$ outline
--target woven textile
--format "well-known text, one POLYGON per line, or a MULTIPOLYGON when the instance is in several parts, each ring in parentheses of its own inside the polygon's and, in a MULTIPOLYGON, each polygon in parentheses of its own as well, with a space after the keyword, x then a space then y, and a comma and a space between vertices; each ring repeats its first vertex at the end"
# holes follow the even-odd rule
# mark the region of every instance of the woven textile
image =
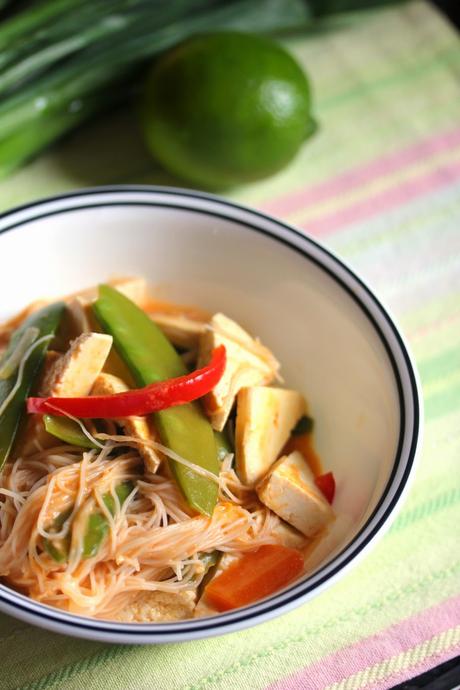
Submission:
MULTIPOLYGON (((390 687, 460 653, 460 41, 454 29, 427 4, 416 1, 405 6, 367 13, 320 35, 290 38, 287 45, 312 75, 319 130, 288 169, 266 181, 232 191, 229 196, 292 222, 334 250, 365 278, 394 314, 413 349, 422 380, 426 417, 424 450, 412 491, 393 527, 368 557, 343 580, 300 609, 253 629, 216 639, 154 647, 116 646, 71 639, 37 629, 0 615, 0 635, 2 654, 1 688, 113 690, 318 690, 376 690, 390 687)), ((172 183, 167 175, 155 169, 142 147, 130 113, 122 110, 78 132, 51 152, 0 184, 0 209, 77 187, 118 183, 172 183)))

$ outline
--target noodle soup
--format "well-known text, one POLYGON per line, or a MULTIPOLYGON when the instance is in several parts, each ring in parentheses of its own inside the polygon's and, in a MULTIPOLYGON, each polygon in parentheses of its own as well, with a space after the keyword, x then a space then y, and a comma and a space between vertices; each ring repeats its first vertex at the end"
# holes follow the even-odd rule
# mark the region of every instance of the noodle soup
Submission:
POLYGON ((302 392, 284 387, 275 354, 242 326, 221 313, 209 314, 198 305, 192 307, 155 301, 142 278, 130 278, 82 291, 54 303, 35 302, 0 328, 0 577, 5 583, 37 601, 80 615, 130 622, 168 621, 211 615, 244 606, 280 590, 305 572, 306 562, 329 539, 336 518, 332 506, 335 484, 333 473, 323 471, 313 443, 313 420, 302 392))

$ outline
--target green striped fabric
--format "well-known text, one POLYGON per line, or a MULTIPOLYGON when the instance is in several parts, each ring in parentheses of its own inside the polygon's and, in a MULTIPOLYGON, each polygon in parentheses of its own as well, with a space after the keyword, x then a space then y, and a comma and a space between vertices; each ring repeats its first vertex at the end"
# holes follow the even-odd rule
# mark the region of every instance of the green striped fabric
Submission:
MULTIPOLYGON (((234 190, 228 197, 273 213, 309 232, 344 257, 372 286, 395 314, 416 356, 425 398, 426 424, 423 454, 413 489, 397 521, 373 552, 338 584, 298 610, 260 627, 222 638, 158 647, 116 646, 70 639, 39 630, 0 615, 2 655, 1 688, 113 690, 249 690, 388 688, 460 652, 460 240, 460 43, 454 29, 425 2, 412 2, 402 7, 370 12, 316 37, 294 37, 286 43, 312 76, 320 130, 288 168, 269 180, 234 190)), ((130 111, 124 110, 89 126, 0 185, 0 207, 4 209, 35 198, 95 184, 130 183, 179 184, 154 166, 144 151, 130 111)))

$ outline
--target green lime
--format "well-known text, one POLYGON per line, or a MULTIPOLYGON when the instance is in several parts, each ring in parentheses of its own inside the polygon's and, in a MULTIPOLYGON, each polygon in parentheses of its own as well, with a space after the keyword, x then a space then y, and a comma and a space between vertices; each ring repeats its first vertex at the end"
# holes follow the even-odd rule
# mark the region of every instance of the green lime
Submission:
POLYGON ((154 64, 146 80, 141 106, 141 122, 147 144, 154 157, 170 172, 199 186, 217 189, 265 177, 283 168, 294 156, 303 142, 316 129, 311 114, 311 99, 309 83, 305 74, 290 54, 277 43, 265 37, 237 32, 220 32, 192 37, 166 53, 154 64))

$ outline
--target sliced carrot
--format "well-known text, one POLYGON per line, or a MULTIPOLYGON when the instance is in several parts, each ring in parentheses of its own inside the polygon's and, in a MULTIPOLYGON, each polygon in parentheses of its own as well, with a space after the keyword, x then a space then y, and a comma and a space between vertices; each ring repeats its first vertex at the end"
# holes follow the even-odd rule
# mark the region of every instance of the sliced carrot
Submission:
POLYGON ((208 600, 218 611, 224 611, 244 606, 276 592, 301 574, 304 566, 304 558, 298 550, 275 544, 261 546, 258 550, 246 554, 210 582, 205 589, 205 593, 208 600))

